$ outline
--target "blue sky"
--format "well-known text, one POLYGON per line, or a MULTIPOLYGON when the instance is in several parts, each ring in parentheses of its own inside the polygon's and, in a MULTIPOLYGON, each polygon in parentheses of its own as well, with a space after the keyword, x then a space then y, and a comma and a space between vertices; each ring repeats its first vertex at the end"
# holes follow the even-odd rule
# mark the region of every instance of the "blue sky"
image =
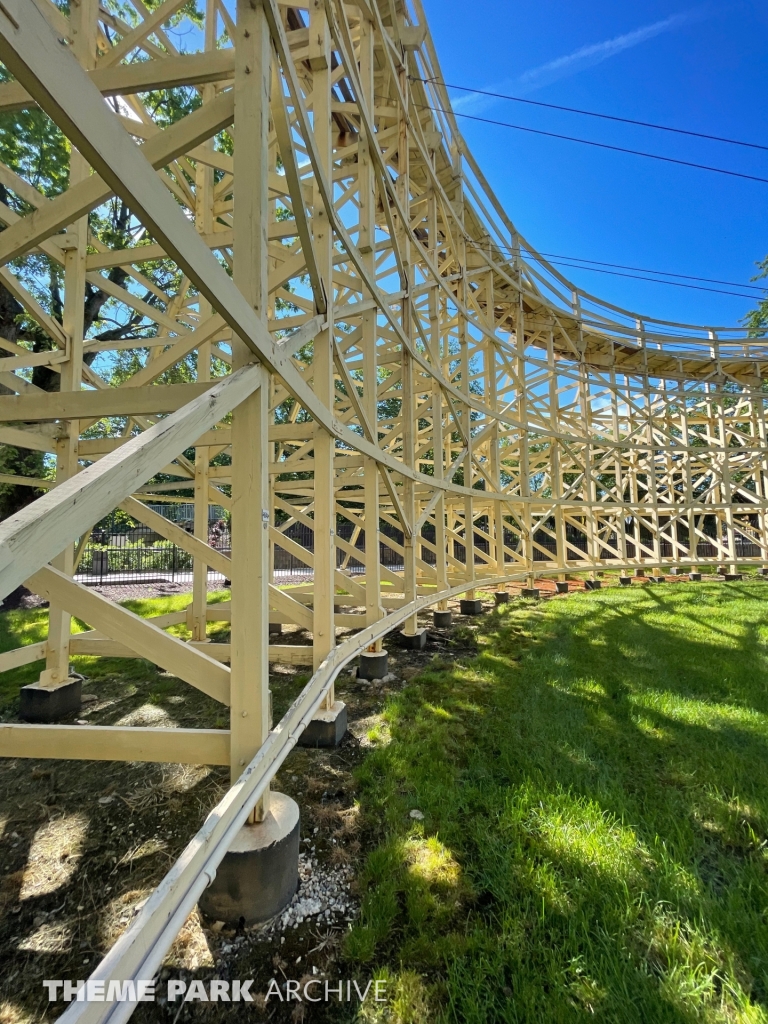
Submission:
MULTIPOLYGON (((538 0, 534 4, 501 0, 423 0, 446 81, 768 145, 768 4, 759 0, 681 4, 638 0, 630 5, 600 0, 538 0)), ((768 185, 464 120, 460 126, 485 174, 520 231, 539 251, 746 283, 755 272, 754 262, 768 254, 768 185)), ((501 101, 470 100, 454 91, 455 109, 486 117, 768 177, 768 153, 501 101)), ((563 268, 565 274, 592 293, 633 310, 664 319, 734 326, 750 307, 748 300, 563 268)))

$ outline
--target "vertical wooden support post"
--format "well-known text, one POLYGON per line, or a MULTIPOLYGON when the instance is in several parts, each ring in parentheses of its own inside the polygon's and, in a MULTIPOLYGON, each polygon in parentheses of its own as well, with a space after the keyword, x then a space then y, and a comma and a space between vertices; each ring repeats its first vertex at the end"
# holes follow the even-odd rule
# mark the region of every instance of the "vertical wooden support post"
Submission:
MULTIPOLYGON (((470 495, 463 498, 464 539, 465 553, 465 578, 467 582, 475 583, 474 546, 474 500, 470 495)), ((460 307, 457 311, 461 390, 468 399, 470 394, 470 362, 467 317, 460 307)), ((463 485, 467 488, 473 487, 472 432, 471 408, 467 400, 461 407, 462 424, 467 452, 463 461, 463 485)), ((454 146, 452 154, 456 184, 453 203, 460 229, 464 223, 464 200, 462 158, 458 147, 454 146)), ((466 245, 463 233, 458 233, 455 244, 460 276, 457 287, 461 304, 466 310, 468 295, 466 245)), ((474 587, 465 593, 468 600, 475 599, 474 587)))
MULTIPOLYGON (((514 311, 515 337, 514 388, 518 422, 517 447, 518 491, 521 499, 530 493, 530 478, 528 462, 527 401, 525 387, 525 325, 523 307, 523 278, 519 236, 513 231, 511 239, 511 248, 514 272, 518 287, 518 294, 514 311)), ((522 501, 518 517, 520 527, 519 564, 528 567, 530 548, 530 510, 528 502, 522 501)), ((530 574, 525 585, 530 588, 534 584, 530 574)))
MULTIPOLYGON (((445 497, 447 532, 447 546, 446 550, 455 560, 457 556, 456 535, 461 529, 460 515, 458 509, 458 499, 448 491, 445 497)), ((451 466, 456 454, 454 450, 454 432, 448 419, 448 429, 444 430, 445 453, 444 458, 445 467, 451 466)), ((444 352, 447 357, 450 350, 451 340, 451 330, 442 331, 444 352)), ((442 305, 443 315, 448 319, 448 299, 439 299, 442 305)), ((458 580, 460 571, 458 566, 453 566, 454 582, 458 580)), ((463 447, 463 442, 459 435, 458 448, 463 447)), ((449 568, 451 559, 447 559, 449 568)))
MULTIPOLYGON (((552 498, 555 505, 555 527, 557 552, 556 559, 565 570, 568 565, 568 554, 564 511, 562 503, 563 496, 562 475, 560 456, 560 439, 554 435, 550 441, 550 475, 552 498)), ((547 362, 549 373, 549 412, 553 434, 559 434, 560 428, 558 377, 554 353, 554 341, 553 332, 550 328, 547 334, 547 362)), ((558 577, 561 581, 565 581, 566 573, 562 572, 558 577)))
MULTIPOLYGON (((195 453, 194 500, 194 536, 207 544, 209 537, 209 499, 208 495, 209 479, 209 450, 207 446, 198 446, 195 453)), ((203 642, 207 641, 206 622, 208 567, 201 558, 195 558, 193 564, 192 632, 194 641, 203 642)), ((198 372, 198 381, 206 380, 205 375, 201 376, 199 367, 198 372)), ((198 361, 203 357, 203 353, 198 351, 198 361)), ((208 346, 202 344, 201 349, 208 346)), ((210 357, 205 362, 210 363, 210 357)))
POLYGON ((625 494, 623 450, 620 445, 621 439, 621 427, 619 411, 619 388, 615 368, 611 367, 610 377, 612 434, 614 456, 613 461, 614 466, 615 498, 617 505, 616 522, 615 523, 620 561, 625 565, 627 560, 626 530, 624 506, 625 494))
POLYGON ((752 415, 753 424, 752 429, 753 445, 760 451, 755 466, 756 492, 760 499, 759 526, 759 541, 762 559, 768 559, 768 518, 766 514, 766 500, 768 496, 768 438, 766 434, 765 413, 765 403, 760 388, 753 387, 751 395, 752 415))
POLYGON ((661 560, 660 547, 660 533, 658 491, 656 449, 656 443, 654 425, 655 408, 654 393, 646 373, 643 378, 645 397, 647 451, 646 488, 646 504, 650 506, 652 540, 653 546, 653 561, 658 564, 661 560))
POLYGON ((688 545, 687 558, 692 561, 691 569, 694 570, 697 556, 698 540, 696 532, 696 520, 693 493, 693 451, 688 420, 688 402, 685 384, 682 380, 679 386, 679 408, 682 442, 685 447, 685 452, 683 460, 683 469, 684 475, 683 482, 685 501, 687 508, 688 545))
MULTIPOLYGON (((443 393, 439 382, 433 378, 432 391, 433 471, 436 479, 442 480, 445 475, 445 457, 446 443, 443 410, 443 393)), ((445 492, 441 490, 435 508, 436 587, 437 593, 448 589, 448 573, 445 492)), ((440 327, 440 297, 437 288, 431 288, 428 294, 431 350, 436 367, 443 372, 442 351, 442 341, 440 327)), ((429 193, 427 215, 429 254, 434 266, 438 265, 438 231, 436 194, 434 188, 429 193)), ((439 610, 447 610, 449 602, 443 600, 438 603, 439 610)), ((436 154, 432 151, 430 157, 434 165, 436 154)))
MULTIPOLYGON (((668 383, 665 377, 659 381, 658 413, 655 418, 660 441, 663 446, 659 453, 659 469, 660 479, 657 477, 658 499, 660 507, 659 526, 659 558, 663 561, 665 556, 661 550, 665 541, 672 542, 672 531, 674 524, 674 509, 669 509, 670 514, 665 514, 665 508, 669 508, 671 495, 673 487, 670 451, 670 428, 668 383)), ((673 557, 675 549, 672 543, 673 557)))
POLYGON ((595 526, 596 512, 596 491, 593 467, 592 423, 589 370, 583 361, 580 365, 579 385, 581 412, 581 424, 584 435, 584 480, 582 493, 586 506, 585 511, 588 557, 591 567, 591 578, 595 578, 598 558, 597 541, 595 526))
POLYGON ((529 448, 527 375, 525 331, 525 316, 521 294, 517 310, 516 329, 516 354, 515 371, 517 379, 517 407, 520 424, 519 439, 519 488, 522 501, 521 516, 521 550, 528 579, 526 585, 529 588, 533 587, 534 573, 533 527, 531 507, 529 448))
MULTIPOLYGON (((81 390, 83 366, 84 306, 86 276, 86 260, 88 237, 88 217, 84 216, 69 227, 62 245, 64 252, 64 302, 62 314, 62 327, 67 338, 68 360, 61 365, 60 388, 61 392, 81 390)), ((54 689, 67 681, 69 674, 71 615, 52 602, 49 609, 49 624, 46 652, 46 668, 40 675, 39 685, 47 689, 54 689)), ((82 0, 73 6, 71 15, 72 49, 85 69, 95 68, 98 0, 82 0)), ((79 420, 67 420, 64 433, 56 442, 56 484, 62 483, 78 473, 79 420)), ((71 148, 69 186, 71 187, 90 175, 90 166, 75 148, 71 148)), ((55 568, 69 575, 74 573, 74 545, 70 544, 51 561, 55 568)))
MULTIPOLYGON (((639 535, 640 527, 640 521, 637 509, 638 503, 638 487, 637 470, 639 454, 636 447, 627 449, 624 459, 626 469, 629 509, 633 521, 634 551, 633 559, 627 559, 634 562, 636 566, 640 565, 639 535)), ((635 442, 637 437, 636 425, 637 419, 635 390, 632 377, 628 374, 625 378, 627 403, 626 435, 635 442)))
MULTIPOLYGON (((489 534, 493 542, 492 556, 495 564, 495 573, 500 576, 505 573, 503 501, 495 500, 489 512, 489 534)), ((496 345, 487 337, 484 346, 484 363, 485 401, 494 413, 498 412, 498 385, 496 359, 496 345)), ((500 436, 499 419, 493 419, 489 442, 489 458, 492 481, 497 492, 502 490, 500 467, 500 436)), ((495 335, 495 298, 493 274, 489 273, 487 277, 487 315, 488 325, 495 335)))
MULTIPOLYGON (((414 469, 417 437, 417 416, 413 358, 408 348, 403 343, 401 357, 401 425, 403 461, 406 466, 414 469)), ((415 483, 409 476, 403 476, 402 506, 405 520, 403 524, 404 570, 404 598, 407 603, 415 601, 417 594, 416 555, 418 539, 413 530, 416 521, 415 506, 415 483)), ((399 71, 400 89, 406 100, 406 109, 399 112, 398 152, 398 196, 406 215, 410 207, 409 150, 407 115, 409 84, 406 67, 407 55, 404 53, 399 71)), ((405 336, 412 345, 414 334, 412 299, 412 275, 409 224, 398 222, 396 243, 400 254, 403 297, 401 307, 401 326, 405 336)), ((417 618, 414 614, 404 622, 404 633, 409 636, 417 633, 417 618)))
MULTIPOLYGON (((364 458, 364 473, 366 626, 374 625, 382 616, 379 531, 380 475, 375 459, 364 458)), ((375 243, 376 181, 369 138, 362 132, 358 145, 358 178, 360 209, 358 246, 364 263, 371 277, 375 277, 375 243)), ((361 345, 363 356, 363 408, 374 432, 373 442, 378 444, 378 378, 377 343, 377 310, 371 309, 362 314, 361 331, 361 345)), ((369 110, 374 109, 374 27, 361 8, 359 56, 360 80, 364 99, 369 110)), ((382 643, 380 639, 370 647, 374 651, 382 650, 382 643)))
MULTIPOLYGON (((716 535, 714 539, 717 561, 722 562, 727 554, 723 542, 723 516, 721 506, 723 499, 722 476, 722 452, 710 450, 708 454, 710 470, 712 474, 711 501, 713 505, 713 512, 716 524, 716 535)), ((707 381, 704 386, 705 390, 705 399, 707 435, 711 442, 719 437, 719 427, 713 407, 713 393, 717 401, 715 386, 707 381)), ((704 527, 704 521, 702 516, 702 530, 704 527)))
MULTIPOLYGON (((335 644, 334 606, 336 554, 335 539, 334 438, 318 424, 314 433, 314 579, 313 602, 313 663, 316 670, 335 644)), ((333 306, 333 232, 319 186, 315 181, 313 197, 313 232, 319 276, 326 293, 327 309, 327 327, 316 335, 313 348, 312 376, 315 394, 330 411, 334 406, 334 390, 333 348, 334 342, 333 306)), ((313 132, 321 164, 328 181, 332 182, 333 147, 331 102, 330 35, 324 0, 310 0, 309 62, 312 73, 313 132)), ((335 701, 332 686, 323 706, 329 710, 335 701)))
POLYGON ((663 491, 661 495, 662 502, 668 507, 669 511, 664 528, 664 532, 670 543, 672 560, 675 565, 680 561, 680 547, 678 539, 678 517, 676 476, 677 470, 673 453, 675 430, 675 423, 672 407, 674 401, 676 390, 672 388, 672 382, 665 378, 661 382, 664 419, 664 478, 663 491))
MULTIPOLYGON (((438 321, 436 328, 440 343, 440 354, 443 376, 448 380, 451 376, 450 369, 454 356, 452 352, 452 316, 449 309, 450 303, 448 297, 438 292, 436 302, 438 321)), ((456 542, 457 520, 456 503, 451 492, 446 492, 443 499, 446 525, 446 574, 451 571, 451 560, 456 558, 456 542)), ((445 418, 442 431, 444 444, 443 463, 445 467, 451 467, 454 457, 454 431, 457 427, 451 427, 452 412, 446 401, 445 406, 445 418)), ((454 576, 458 574, 458 567, 453 567, 454 576)), ((459 439, 459 447, 463 447, 463 442, 459 439)), ((446 603, 442 608, 448 608, 446 603)), ((435 223, 437 233, 437 220, 435 223)))
MULTIPOLYGON (((194 504, 194 536, 208 544, 209 538, 209 474, 210 452, 208 446, 197 446, 195 451, 194 504)), ((194 641, 205 642, 207 638, 208 565, 201 558, 194 558, 193 565, 192 631, 194 641)), ((213 168, 198 161, 195 168, 196 186, 196 205, 195 210, 196 228, 201 233, 207 235, 213 231, 213 168)), ((216 48, 216 8, 214 0, 206 0, 205 33, 205 52, 213 52, 216 48)), ((197 380, 202 382, 211 380, 211 341, 199 345, 197 356, 197 380)), ((202 89, 203 104, 215 99, 215 86, 206 83, 202 89)), ((202 295, 199 300, 201 322, 211 314, 211 305, 202 295)), ((210 143, 204 143, 206 147, 212 148, 210 143)))
MULTIPOLYGON (((231 775, 234 782, 261 746, 269 732, 268 619, 269 532, 268 461, 268 376, 265 370, 260 387, 234 411, 232 426, 232 569, 231 654, 231 775)), ((267 316, 267 221, 268 140, 271 54, 269 30, 262 5, 251 0, 238 0, 235 70, 235 144, 234 155, 236 190, 234 205, 234 277, 239 289, 266 324, 267 316)), ((233 369, 254 361, 253 354, 243 341, 232 336, 233 369)), ((268 792, 252 811, 251 821, 262 820, 269 808, 268 792)))
POLYGON ((678 465, 673 452, 675 429, 679 422, 676 418, 673 408, 678 390, 672 387, 672 382, 665 378, 663 385, 665 436, 665 500, 670 510, 667 527, 672 551, 672 559, 674 564, 678 564, 680 560, 681 548, 679 540, 679 510, 678 506, 679 494, 677 484, 678 465))
POLYGON ((737 568, 735 547, 736 541, 736 533, 734 527, 733 504, 732 505, 733 494, 728 433, 725 414, 725 404, 726 394, 724 384, 719 384, 716 393, 718 424, 718 442, 722 449, 721 460, 721 501, 725 507, 723 513, 726 531, 727 549, 729 556, 729 573, 735 573, 737 568))
MULTIPOLYGON (((404 463, 411 468, 414 464, 416 421, 413 358, 403 345, 402 353, 401 372, 402 400, 401 405, 401 425, 404 463)), ((414 481, 404 475, 402 504, 404 519, 404 598, 407 604, 415 600, 417 587, 416 574, 416 547, 417 537, 412 533, 415 519, 414 481)), ((403 311, 403 328, 411 331, 410 300, 404 300, 403 311), (406 302, 409 309, 406 313, 406 302)), ((413 635, 417 630, 417 620, 414 614, 405 621, 404 628, 405 635, 413 635)))
MULTIPOLYGON (((268 508, 270 525, 274 527, 276 523, 275 510, 275 483, 278 476, 274 471, 279 446, 275 443, 268 442, 268 459, 269 465, 267 470, 269 483, 269 504, 268 508)), ((268 583, 274 585, 276 581, 275 570, 275 551, 276 545, 272 535, 270 534, 268 557, 268 583)), ((269 396, 268 409, 273 410, 276 405, 276 393, 278 386, 276 378, 269 374, 269 396)), ((275 81, 273 75, 273 89, 275 81)))

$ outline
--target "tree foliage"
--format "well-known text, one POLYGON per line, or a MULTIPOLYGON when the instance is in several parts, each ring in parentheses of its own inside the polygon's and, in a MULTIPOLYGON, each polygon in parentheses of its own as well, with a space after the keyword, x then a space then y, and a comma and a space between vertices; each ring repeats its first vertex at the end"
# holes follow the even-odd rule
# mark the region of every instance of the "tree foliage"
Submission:
MULTIPOLYGON (((25 109, 0 114, 0 161, 21 179, 47 199, 53 199, 68 188, 71 145, 51 119, 35 105, 25 109)), ((84 336, 87 341, 134 340, 138 348, 108 353, 88 352, 83 360, 111 384, 119 384, 139 369, 150 353, 139 344, 157 333, 157 324, 94 283, 87 282, 83 297, 84 336)), ((119 266, 104 273, 105 282, 127 290, 148 306, 164 310, 166 296, 174 296, 182 285, 182 276, 172 260, 152 260, 138 265, 133 273, 119 266)), ((38 252, 12 261, 10 270, 55 321, 62 323, 65 287, 63 266, 44 253, 38 252)), ((88 223, 92 246, 119 249, 151 243, 123 201, 115 196, 90 213, 88 223)), ((10 292, 0 282, 0 338, 37 353, 55 348, 55 344, 10 292)), ((192 87, 146 93, 141 98, 159 126, 167 127, 199 106, 200 92, 192 87)), ((52 472, 52 463, 42 453, 3 445, 0 457, 0 471, 10 475, 44 477, 52 472)), ((0 230, 33 210, 24 188, 10 180, 0 186, 0 230)), ((41 492, 26 486, 0 483, 0 517, 4 518, 38 497, 41 492)), ((60 375, 44 365, 18 374, 36 387, 51 392, 59 390, 60 375)), ((162 384, 194 380, 196 358, 192 354, 181 364, 167 371, 162 384)), ((134 4, 106 0, 104 7, 131 27, 140 21, 134 4)), ((189 0, 168 24, 172 28, 186 18, 199 28, 202 16, 194 0, 189 0)), ((95 437, 106 430, 103 422, 89 429, 95 437)), ((153 10, 161 0, 145 0, 146 9, 153 10)), ((0 82, 12 77, 0 64, 0 82)), ((62 11, 68 14, 68 2, 55 0, 62 11)), ((14 393, 0 384, 0 393, 14 393)), ((0 358, 12 353, 0 348, 0 358)), ((139 51, 131 59, 144 59, 139 51)))
MULTIPOLYGON (((767 288, 766 295, 759 303, 757 307, 749 312, 743 321, 749 330, 751 336, 756 337, 764 337, 768 331, 768 290, 767 288)), ((751 279, 755 281, 768 278, 768 255, 765 258, 757 263, 760 272, 751 279)))

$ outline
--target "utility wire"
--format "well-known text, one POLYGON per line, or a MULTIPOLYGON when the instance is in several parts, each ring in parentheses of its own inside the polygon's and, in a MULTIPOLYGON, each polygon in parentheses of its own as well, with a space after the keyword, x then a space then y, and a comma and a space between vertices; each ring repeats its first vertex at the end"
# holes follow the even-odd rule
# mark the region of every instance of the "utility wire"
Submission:
POLYGON ((757 301, 761 296, 742 293, 676 281, 666 280, 613 270, 605 269, 594 266, 584 266, 552 259, 548 262, 555 266, 560 266, 572 269, 585 270, 592 272, 635 279, 643 281, 690 289, 742 298, 752 301, 757 301))
MULTIPOLYGON (((579 257, 565 256, 561 254, 541 253, 526 250, 529 254, 526 258, 541 262, 545 256, 550 265, 567 267, 573 269, 590 271, 663 284, 743 298, 753 301, 765 298, 768 286, 763 287, 676 273, 583 259, 579 257), (688 281, 697 281, 712 284, 723 284, 738 288, 747 288, 754 289, 754 294, 749 294, 685 283, 688 281), (657 277, 646 277, 641 274, 653 274, 683 278, 683 281, 667 281, 657 277), (639 271, 640 273, 624 273, 620 271, 639 271), (584 263, 593 265, 584 267, 584 263)), ((506 255, 513 256, 516 252, 510 247, 494 242, 494 247, 506 255)))
POLYGON ((768 146, 679 128, 591 111, 539 101, 447 83, 435 78, 426 79, 415 76, 409 76, 411 81, 418 81, 427 84, 440 84, 449 89, 457 90, 468 93, 562 111, 638 126, 744 147, 756 149, 768 152, 768 146))
POLYGON ((535 255, 556 259, 576 261, 580 263, 594 264, 600 266, 671 277, 676 277, 688 280, 711 284, 718 284, 741 288, 745 288, 753 290, 762 296, 768 288, 768 284, 761 286, 717 279, 711 279, 694 275, 690 275, 645 268, 639 268, 634 266, 617 264, 603 261, 598 261, 577 257, 540 252, 535 255))
POLYGON ((712 166, 618 146, 528 127, 445 109, 440 107, 416 105, 416 107, 492 125, 505 127, 543 136, 585 144, 590 146, 642 157, 679 165, 708 171, 757 182, 768 184, 768 178, 761 177, 712 166))
MULTIPOLYGON (((529 257, 541 262, 540 257, 546 257, 551 264, 572 269, 589 270, 596 272, 656 283, 672 285, 752 300, 765 298, 767 288, 756 285, 747 284, 678 273, 618 264, 550 253, 531 253, 529 257), (657 278, 638 276, 640 274, 655 274, 668 277, 677 277, 687 281, 695 281, 707 284, 720 284, 732 287, 752 290, 754 294, 747 294, 711 288, 707 288, 692 284, 661 280, 657 278), (640 273, 618 273, 618 271, 637 271, 640 273), (594 266, 581 266, 586 263, 594 266), (597 268, 615 268, 609 270, 597 268)), ((759 146, 751 143, 745 143, 662 126, 605 115, 533 101, 519 100, 542 106, 565 110, 650 127, 657 127, 666 130, 751 147, 768 151, 768 147, 759 146)), ((626 150, 604 144, 577 139, 566 136, 554 135, 556 137, 617 150, 658 159, 742 177, 752 177, 735 172, 677 160, 652 154, 641 153, 633 150, 626 150)), ((459 113, 458 115, 508 127, 549 135, 554 133, 540 132, 536 130, 459 113)), ((506 99, 519 99, 514 97, 456 86, 443 82, 446 87, 506 99)), ((513 256, 515 251, 494 241, 494 248, 513 256)), ((409 76, 410 80, 431 83, 439 80, 409 76)), ((422 108, 447 113, 443 108, 422 107, 422 108)), ((768 179, 756 178, 752 180, 768 182, 768 179)))

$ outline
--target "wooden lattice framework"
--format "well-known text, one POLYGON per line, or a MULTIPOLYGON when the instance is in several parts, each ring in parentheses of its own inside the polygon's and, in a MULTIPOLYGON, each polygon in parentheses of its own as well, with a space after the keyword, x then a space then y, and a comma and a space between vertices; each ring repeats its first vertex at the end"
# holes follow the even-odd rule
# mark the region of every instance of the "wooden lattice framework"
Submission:
POLYGON ((233 781, 251 765, 219 820, 231 824, 265 812, 269 780, 318 706, 334 704, 333 679, 340 666, 400 624, 413 634, 417 611, 515 580, 616 567, 768 562, 766 523, 768 460, 764 391, 768 346, 739 329, 697 327, 653 320, 601 301, 570 283, 522 238, 490 189, 457 128, 419 0, 236 0, 199 0, 205 14, 198 53, 180 53, 165 27, 184 0, 134 1, 136 27, 89 0, 71 0, 69 19, 49 0, 1 0, 0 57, 16 80, 0 86, 0 111, 38 104, 72 141, 70 188, 51 201, 3 165, 0 180, 32 210, 22 218, 0 205, 2 281, 55 344, 51 352, 35 353, 3 340, 0 441, 55 455, 56 482, 44 496, 0 525, 0 594, 24 582, 51 601, 48 641, 0 657, 0 671, 46 657, 43 686, 63 683, 72 652, 147 657, 230 707, 230 729, 206 731, 7 725, 0 750, 5 755, 143 759, 231 764, 233 781), (93 523, 118 506, 194 555, 194 592, 188 612, 145 621, 96 595, 71 577, 93 523), (90 281, 153 327, 141 342, 100 342, 83 336, 83 292, 90 281), (64 267, 64 311, 60 322, 45 312, 8 265, 41 251, 64 267), (276 729, 269 730, 268 660, 305 660, 309 649, 315 673, 300 699, 276 729), (136 225, 136 247, 112 251, 89 234, 89 214, 117 194, 129 205, 136 225), (170 488, 155 482, 159 472, 188 487, 197 513, 194 537, 145 507, 170 488), (180 86, 196 90, 199 100, 187 116, 162 129, 145 98, 180 86), (270 576, 275 543, 312 567, 315 583, 280 591, 270 576), (135 374, 111 388, 86 357, 135 346, 135 374), (207 546, 208 502, 232 510, 232 559, 207 546), (312 649, 269 644, 268 621, 297 623, 313 635, 312 649), (179 267, 181 286, 169 295, 148 280, 145 261, 160 259, 179 267), (231 577, 231 603, 207 605, 207 565, 231 577), (44 363, 61 376, 59 393, 38 393, 22 371, 44 363), (194 352, 197 383, 161 385, 157 379, 194 352), (294 522, 314 529, 314 554, 299 551, 285 533, 294 522), (207 622, 231 619, 231 644, 206 643, 207 622), (402 553, 402 572, 380 564, 379 541, 402 553), (186 620, 194 638, 185 644, 163 629, 186 620), (108 282, 104 272, 118 265, 128 270, 124 287, 108 282), (338 626, 359 629, 352 641, 336 646, 338 626), (93 628, 70 638, 72 614, 93 628), (82 436, 96 420, 106 424, 101 437, 82 436), (341 519, 353 524, 351 541, 338 536, 341 519), (364 574, 347 572, 350 558, 364 564, 364 574), (212 365, 231 372, 212 380, 212 365))

